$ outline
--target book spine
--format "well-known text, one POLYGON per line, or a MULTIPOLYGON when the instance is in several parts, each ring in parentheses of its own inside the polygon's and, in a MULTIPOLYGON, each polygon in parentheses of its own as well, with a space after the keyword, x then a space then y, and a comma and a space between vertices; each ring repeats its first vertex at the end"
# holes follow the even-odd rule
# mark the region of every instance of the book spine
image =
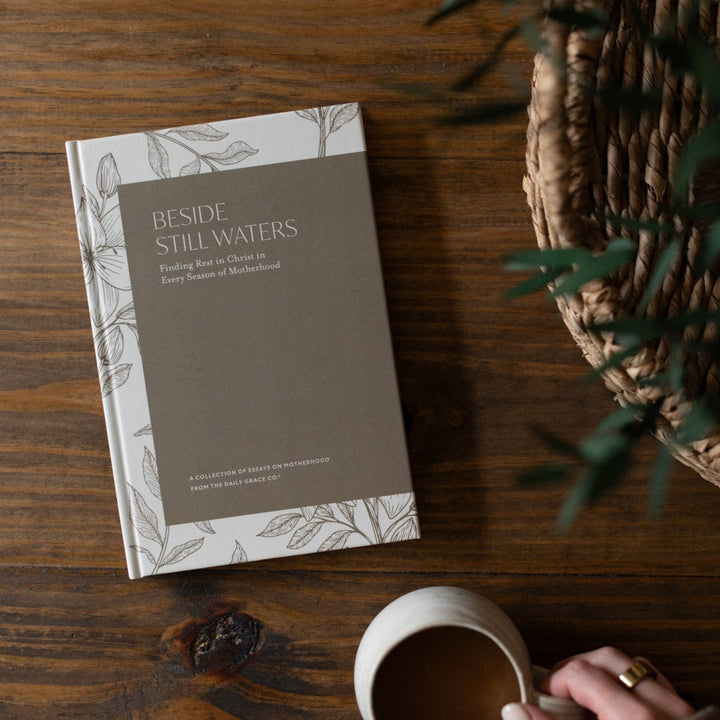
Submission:
MULTIPOLYGON (((93 215, 85 195, 87 181, 80 143, 76 141, 68 141, 66 145, 66 149, 81 255, 83 266, 88 304, 91 317, 91 326, 100 383, 102 379, 100 375, 98 344, 101 339, 101 332, 96 332, 92 318, 93 310, 103 311, 102 300, 97 283, 92 283, 92 249, 98 245, 98 239, 95 235, 93 215)), ((121 528, 124 541, 124 548, 129 578, 135 579, 146 574, 140 566, 138 554, 132 551, 132 544, 139 544, 135 529, 131 520, 131 512, 127 484, 128 472, 125 452, 123 450, 120 416, 116 394, 105 394, 102 399, 121 528)))

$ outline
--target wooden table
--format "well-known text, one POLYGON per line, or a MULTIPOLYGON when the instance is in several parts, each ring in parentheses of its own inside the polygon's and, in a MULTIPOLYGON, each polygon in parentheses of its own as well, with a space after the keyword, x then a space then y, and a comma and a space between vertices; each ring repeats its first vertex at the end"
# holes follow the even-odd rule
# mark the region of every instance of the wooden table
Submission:
POLYGON ((469 108, 477 97, 506 100, 530 82, 530 55, 520 42, 507 48, 505 63, 478 92, 454 93, 451 85, 485 55, 506 24, 497 10, 473 9, 428 28, 435 2, 356 0, 112 2, 105 0, 5 1, 0 8, 0 179, 0 690, 1 718, 282 720, 358 718, 351 679, 355 648, 367 624, 386 603, 408 590, 431 584, 455 584, 483 593, 503 607, 523 632, 534 661, 543 665, 606 643, 652 658, 694 704, 717 700, 720 659, 720 491, 684 469, 677 469, 662 520, 648 520, 646 482, 654 456, 651 442, 639 454, 630 480, 610 492, 565 535, 555 534, 553 520, 568 487, 530 489, 516 484, 517 472, 554 457, 531 429, 537 425, 578 441, 614 404, 602 386, 582 381, 588 370, 551 304, 539 296, 509 302, 501 294, 517 281, 501 267, 503 254, 535 244, 523 191, 525 119, 521 113, 492 124, 457 127, 442 119, 469 108), (423 540, 390 545, 131 581, 126 576, 64 151, 63 141, 350 101, 363 107, 388 300, 423 540))

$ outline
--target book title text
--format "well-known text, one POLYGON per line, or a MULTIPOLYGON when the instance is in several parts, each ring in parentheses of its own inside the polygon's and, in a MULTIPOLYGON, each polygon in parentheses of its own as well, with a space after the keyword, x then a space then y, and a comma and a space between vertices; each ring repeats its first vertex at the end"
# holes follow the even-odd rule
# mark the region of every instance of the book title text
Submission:
POLYGON ((277 219, 244 224, 234 224, 229 217, 225 201, 212 204, 201 204, 188 207, 174 208, 153 211, 152 220, 154 229, 166 233, 156 237, 157 255, 163 255, 204 251, 214 247, 220 248, 241 245, 247 245, 297 237, 298 229, 295 218, 277 219))

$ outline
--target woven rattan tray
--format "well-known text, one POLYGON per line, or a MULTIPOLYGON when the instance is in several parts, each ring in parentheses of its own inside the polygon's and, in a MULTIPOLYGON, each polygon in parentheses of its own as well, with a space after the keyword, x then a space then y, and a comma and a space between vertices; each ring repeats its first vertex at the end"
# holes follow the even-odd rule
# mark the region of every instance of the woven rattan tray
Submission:
MULTIPOLYGON (((615 226, 606 218, 628 216, 645 220, 669 220, 661 214, 682 143, 713 117, 690 78, 679 79, 647 39, 625 4, 611 0, 604 5, 609 19, 604 33, 595 36, 552 20, 546 21, 545 34, 549 50, 536 56, 528 130, 526 191, 540 248, 583 247, 600 251, 618 234, 632 236, 638 243, 637 260, 607 281, 593 280, 574 296, 557 299, 562 318, 591 366, 598 367, 620 349, 615 335, 587 330, 590 326, 640 311, 652 317, 669 316, 683 309, 717 308, 720 297, 720 280, 715 266, 698 278, 693 269, 703 229, 676 217, 671 219, 684 235, 683 253, 646 309, 638 310, 651 273, 667 239, 648 230, 629 231, 615 226), (635 114, 621 112, 598 101, 590 90, 599 88, 621 82, 625 87, 662 88, 662 108, 635 114), (552 59, 553 54, 566 60, 564 64, 552 59)), ((688 409, 688 402, 702 394, 719 394, 720 374, 716 361, 688 356, 686 390, 683 396, 640 381, 665 369, 668 359, 667 342, 651 342, 640 352, 604 374, 605 383, 623 406, 662 401, 658 435, 666 443, 688 409)), ((671 447, 676 457, 711 482, 720 485, 720 432, 716 429, 690 447, 671 447)), ((660 0, 640 3, 641 13, 656 29, 668 26, 678 3, 660 0)), ((694 195, 720 199, 720 173, 711 168, 695 181, 694 195)), ((711 38, 718 34, 718 3, 703 0, 700 14, 703 31, 711 38)), ((697 328, 696 335, 711 338, 718 329, 712 325, 697 328)))

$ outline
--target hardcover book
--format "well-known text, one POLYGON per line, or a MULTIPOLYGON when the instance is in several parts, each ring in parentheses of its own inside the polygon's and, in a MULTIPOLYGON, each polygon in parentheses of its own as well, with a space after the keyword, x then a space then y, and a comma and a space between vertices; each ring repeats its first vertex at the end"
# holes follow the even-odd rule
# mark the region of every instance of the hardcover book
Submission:
POLYGON ((419 538, 390 337, 371 198, 361 117, 357 103, 66 143, 68 160, 115 485, 130 577, 419 538))

